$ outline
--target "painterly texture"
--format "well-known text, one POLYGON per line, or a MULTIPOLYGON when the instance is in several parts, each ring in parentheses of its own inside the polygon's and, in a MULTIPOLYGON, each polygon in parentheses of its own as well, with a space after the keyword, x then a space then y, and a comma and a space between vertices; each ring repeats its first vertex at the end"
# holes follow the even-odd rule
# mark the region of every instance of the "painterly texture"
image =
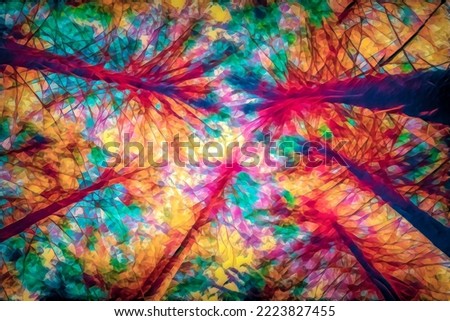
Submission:
POLYGON ((0 92, 0 300, 138 300, 450 300, 449 154, 450 130, 450 27, 449 4, 444 1, 349 0, 223 1, 166 0, 145 2, 81 1, 10 1, 0 4, 0 92), (272 164, 242 165, 249 154, 235 149, 231 163, 207 167, 198 148, 192 156, 182 150, 180 158, 196 157, 197 164, 156 166, 141 164, 135 148, 131 155, 104 152, 107 143, 122 142, 125 135, 136 144, 155 143, 152 156, 163 157, 162 142, 195 137, 200 145, 258 142, 262 147, 268 134, 278 142, 289 142, 281 153, 271 152, 272 164), (305 152, 305 145, 318 146, 305 152))

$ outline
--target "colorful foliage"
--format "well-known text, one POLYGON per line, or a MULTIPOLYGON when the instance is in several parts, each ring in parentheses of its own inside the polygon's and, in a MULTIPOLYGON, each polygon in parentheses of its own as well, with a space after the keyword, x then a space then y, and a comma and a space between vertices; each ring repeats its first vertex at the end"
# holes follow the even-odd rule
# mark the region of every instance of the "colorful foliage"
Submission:
POLYGON ((351 0, 219 1, 169 0, 133 2, 104 0, 100 1, 7 1, 1 5, 0 74, 2 78, 0 106, 0 300, 90 299, 207 300, 297 300, 310 299, 357 300, 450 300, 449 154, 450 32, 449 5, 444 1, 377 1, 351 0), (209 164, 202 148, 211 143, 222 146, 251 143, 257 151, 269 151, 270 162, 249 163, 249 150, 232 149, 232 159, 217 166, 209 164), (164 164, 164 143, 178 140, 198 144, 198 150, 172 155, 185 165, 164 164), (150 146, 151 156, 159 165, 143 162, 140 146, 150 146), (285 146, 274 153, 267 136, 285 146), (125 141, 132 142, 127 150, 114 144, 125 141))

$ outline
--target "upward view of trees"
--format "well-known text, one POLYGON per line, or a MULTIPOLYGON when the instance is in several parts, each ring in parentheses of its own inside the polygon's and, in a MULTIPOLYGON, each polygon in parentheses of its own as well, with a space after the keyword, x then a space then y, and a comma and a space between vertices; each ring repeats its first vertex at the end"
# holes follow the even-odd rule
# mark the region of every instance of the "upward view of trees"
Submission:
POLYGON ((0 74, 2 78, 0 108, 0 298, 4 300, 52 300, 56 299, 245 300, 331 299, 336 300, 450 300, 449 154, 450 32, 449 5, 444 1, 390 0, 220 1, 166 0, 134 2, 102 1, 8 1, 0 6, 0 74), (196 164, 157 166, 140 162, 140 146, 152 146, 152 157, 162 159, 164 152, 161 143, 178 139, 193 145, 192 136, 200 147, 192 153, 180 148, 181 160, 196 158, 196 164), (222 146, 236 145, 231 162, 209 167, 201 147, 212 143, 222 146), (274 162, 246 167, 242 144, 254 144, 255 149, 267 151, 274 162), (133 141, 133 148, 123 149, 124 136, 133 141), (116 143, 113 153, 103 146, 116 143))

